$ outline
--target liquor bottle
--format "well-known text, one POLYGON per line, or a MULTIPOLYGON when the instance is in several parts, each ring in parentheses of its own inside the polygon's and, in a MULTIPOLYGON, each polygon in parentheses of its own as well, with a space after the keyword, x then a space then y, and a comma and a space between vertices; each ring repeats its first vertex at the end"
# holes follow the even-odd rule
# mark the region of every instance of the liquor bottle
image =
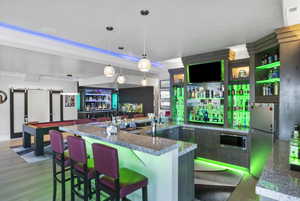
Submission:
POLYGON ((264 84, 262 88, 263 94, 263 96, 267 96, 267 88, 265 84, 264 84))
POLYGON ((265 56, 263 56, 261 60, 261 65, 265 65, 266 64, 265 61, 265 56))
POLYGON ((240 86, 239 95, 241 95, 241 97, 244 93, 242 86, 241 84, 240 86))
POLYGON ((273 73, 273 69, 271 69, 270 71, 269 69, 268 78, 268 79, 272 79, 273 73))
POLYGON ((210 98, 214 98, 214 90, 212 88, 210 91, 210 98))
POLYGON ((224 92, 224 85, 222 83, 221 88, 221 90, 222 96, 220 97, 224 98, 225 97, 224 92))
POLYGON ((235 97, 235 90, 233 86, 231 93, 233 97, 234 95, 235 97))
POLYGON ((275 96, 279 95, 279 83, 277 82, 275 83, 274 84, 274 94, 275 96))
POLYGON ((268 57, 268 64, 274 63, 273 62, 273 57, 274 56, 270 55, 268 57))
POLYGON ((267 57, 268 59, 268 54, 265 54, 264 59, 264 65, 268 64, 268 60, 267 57))
POLYGON ((289 163, 292 165, 296 165, 299 166, 300 152, 300 148, 299 150, 300 144, 299 128, 298 125, 295 125, 294 128, 294 130, 291 136, 290 143, 289 163))

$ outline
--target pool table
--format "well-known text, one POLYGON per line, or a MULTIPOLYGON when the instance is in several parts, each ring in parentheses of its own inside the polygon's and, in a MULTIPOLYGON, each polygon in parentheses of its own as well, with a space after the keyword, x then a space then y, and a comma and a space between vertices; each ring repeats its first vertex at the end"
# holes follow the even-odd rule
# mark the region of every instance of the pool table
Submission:
POLYGON ((77 124, 87 123, 93 121, 87 118, 84 122, 82 118, 81 120, 56 121, 54 122, 32 123, 24 124, 23 127, 23 147, 26 148, 31 147, 31 136, 34 136, 34 142, 33 146, 35 153, 36 156, 39 156, 44 155, 44 135, 48 135, 49 134, 49 130, 57 130, 61 126, 65 126, 77 124))

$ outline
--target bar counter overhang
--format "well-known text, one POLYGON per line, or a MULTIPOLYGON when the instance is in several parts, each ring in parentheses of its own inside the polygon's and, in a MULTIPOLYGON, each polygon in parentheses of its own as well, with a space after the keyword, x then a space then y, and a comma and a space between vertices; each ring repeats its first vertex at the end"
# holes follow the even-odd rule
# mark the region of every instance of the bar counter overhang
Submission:
MULTIPOLYGON (((59 128, 60 130, 78 135, 85 139, 87 147, 87 151, 90 156, 92 156, 92 149, 91 145, 94 143, 99 143, 108 145, 118 149, 120 167, 124 167, 132 169, 148 177, 149 181, 149 193, 148 195, 149 201, 167 201, 165 200, 179 201, 183 194, 182 189, 178 187, 180 179, 187 176, 182 175, 181 167, 189 170, 188 175, 191 175, 190 181, 194 186, 193 179, 193 169, 194 151, 197 147, 196 144, 157 137, 153 137, 149 136, 132 134, 125 131, 120 131, 115 135, 108 135, 102 124, 92 123, 94 124, 85 124, 69 126, 64 126, 59 128)), ((141 192, 137 191, 127 198, 133 201, 141 200, 141 192)), ((159 125, 157 129, 168 129, 174 127, 175 125, 166 124, 162 125, 159 125)))

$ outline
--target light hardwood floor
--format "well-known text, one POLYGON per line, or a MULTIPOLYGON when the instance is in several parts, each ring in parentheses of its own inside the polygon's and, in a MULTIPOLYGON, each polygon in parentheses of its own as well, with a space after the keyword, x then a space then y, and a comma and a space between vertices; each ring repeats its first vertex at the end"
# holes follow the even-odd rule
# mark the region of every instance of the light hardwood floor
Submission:
MULTIPOLYGON (((52 201, 52 191, 51 160, 48 160, 32 164, 28 164, 21 159, 17 154, 9 149, 10 142, 0 142, 0 201, 52 201)), ((245 176, 231 196, 229 201, 257 201, 259 200, 255 193, 255 188, 256 180, 249 176, 245 176)), ((67 186, 67 201, 70 200, 69 192, 69 188, 67 186)), ((58 197, 57 201, 61 200, 60 199, 60 191, 58 191, 58 197)), ((14 145, 18 142, 13 142, 14 145)))

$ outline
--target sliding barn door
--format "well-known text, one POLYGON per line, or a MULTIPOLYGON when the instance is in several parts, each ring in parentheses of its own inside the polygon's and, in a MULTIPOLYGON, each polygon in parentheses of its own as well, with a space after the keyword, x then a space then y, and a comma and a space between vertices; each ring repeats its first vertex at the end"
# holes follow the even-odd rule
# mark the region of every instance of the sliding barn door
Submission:
POLYGON ((15 90, 11 89, 10 92, 10 116, 10 137, 13 138, 17 138, 22 136, 23 126, 27 117, 27 109, 26 102, 27 92, 24 90, 15 90))
POLYGON ((49 91, 45 90, 28 90, 28 121, 31 122, 36 122, 34 121, 43 122, 49 122, 50 120, 49 101, 49 91))
POLYGON ((61 97, 60 93, 53 93, 52 96, 52 109, 53 121, 60 121, 61 119, 61 97))

